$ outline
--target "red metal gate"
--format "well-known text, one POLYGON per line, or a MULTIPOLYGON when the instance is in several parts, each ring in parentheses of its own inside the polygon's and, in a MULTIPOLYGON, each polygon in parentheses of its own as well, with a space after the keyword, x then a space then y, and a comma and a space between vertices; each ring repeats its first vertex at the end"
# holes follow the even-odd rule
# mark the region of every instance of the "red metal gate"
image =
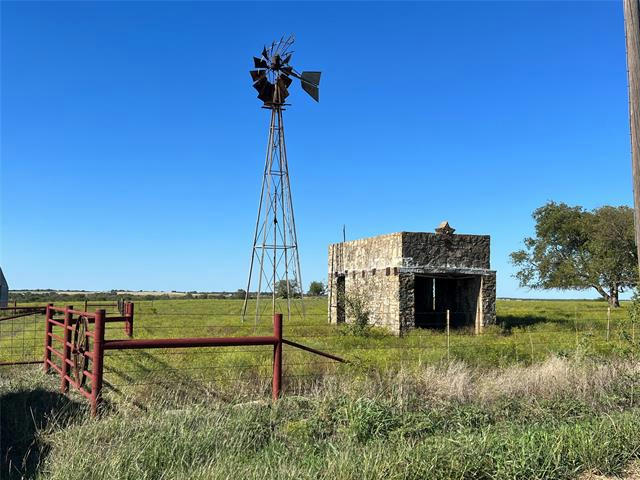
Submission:
POLYGON ((61 376, 61 391, 66 393, 71 385, 90 401, 92 414, 96 415, 101 393, 103 378, 104 344, 105 324, 109 322, 123 322, 125 332, 129 337, 133 334, 134 307, 133 303, 127 302, 124 308, 124 315, 120 316, 108 317, 105 310, 97 310, 93 313, 74 310, 72 306, 64 308, 56 307, 51 304, 46 307, 45 324, 44 373, 48 373, 52 368, 61 376), (55 316, 60 314, 64 315, 61 319, 55 316), (90 382, 87 389, 87 378, 90 382), (89 326, 94 325, 93 331, 89 326))

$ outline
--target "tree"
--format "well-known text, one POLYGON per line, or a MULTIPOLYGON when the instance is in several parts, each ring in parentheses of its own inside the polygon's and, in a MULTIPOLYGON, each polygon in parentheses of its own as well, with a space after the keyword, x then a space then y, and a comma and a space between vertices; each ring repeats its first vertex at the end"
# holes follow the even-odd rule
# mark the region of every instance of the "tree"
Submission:
POLYGON ((535 237, 524 239, 525 248, 511 253, 511 262, 520 269, 515 275, 521 285, 536 289, 547 289, 584 290, 593 288, 614 307, 619 307, 619 293, 636 285, 638 276, 637 257, 634 234, 633 210, 625 206, 614 207, 606 206, 588 211, 579 206, 572 207, 562 203, 550 202, 535 210, 532 216, 536 222, 535 237))
POLYGON ((341 298, 338 299, 338 303, 344 305, 346 317, 350 322, 347 326, 346 331, 355 335, 367 336, 370 332, 373 325, 370 325, 370 311, 371 299, 369 291, 361 285, 356 283, 348 291, 341 294, 341 298))
POLYGON ((239 289, 233 294, 233 298, 240 299, 244 299, 246 295, 246 291, 243 289, 239 289))
POLYGON ((317 281, 312 281, 309 288, 308 293, 308 295, 313 296, 320 296, 325 294, 326 293, 326 289, 325 285, 321 282, 317 281))
POLYGON ((289 288, 287 288, 287 282, 284 278, 283 280, 279 280, 276 284, 276 297, 284 298, 288 298, 290 293, 292 298, 296 298, 300 296, 300 292, 298 291, 297 284, 296 280, 289 280, 289 288))

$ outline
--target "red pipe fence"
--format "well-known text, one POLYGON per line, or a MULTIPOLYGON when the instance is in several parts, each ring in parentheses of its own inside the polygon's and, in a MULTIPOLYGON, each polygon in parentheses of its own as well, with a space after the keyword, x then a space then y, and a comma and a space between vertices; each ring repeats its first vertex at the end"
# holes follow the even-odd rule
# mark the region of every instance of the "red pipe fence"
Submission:
POLYGON ((43 367, 46 374, 52 369, 60 374, 62 392, 66 393, 71 385, 90 401, 92 417, 97 415, 102 399, 105 351, 113 350, 160 349, 209 347, 273 346, 272 399, 276 400, 281 395, 282 387, 283 343, 340 362, 347 362, 341 358, 288 340, 283 339, 282 314, 275 314, 273 318, 273 334, 269 336, 215 337, 144 339, 133 339, 134 303, 126 302, 123 307, 124 315, 117 317, 107 317, 105 310, 97 310, 93 313, 73 310, 72 306, 64 308, 55 307, 51 304, 46 307, 46 322, 44 363, 43 367), (110 322, 124 322, 124 330, 129 338, 121 340, 105 340, 105 325, 110 322), (54 347, 54 340, 62 345, 62 351, 54 347), (63 319, 54 319, 55 313, 63 313, 63 319), (85 388, 85 381, 90 378, 90 389, 85 388), (56 327, 63 330, 62 336, 56 333, 56 327), (60 360, 59 366, 52 355, 60 360), (92 324, 93 330, 85 328, 92 324), (91 361, 91 369, 87 366, 91 361))

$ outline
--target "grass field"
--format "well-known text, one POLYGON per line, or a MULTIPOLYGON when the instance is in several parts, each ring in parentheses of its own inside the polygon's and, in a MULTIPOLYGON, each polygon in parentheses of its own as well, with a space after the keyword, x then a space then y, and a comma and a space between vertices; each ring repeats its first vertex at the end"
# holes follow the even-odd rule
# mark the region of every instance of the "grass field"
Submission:
MULTIPOLYGON (((579 351, 586 354, 609 355, 625 350, 635 338, 635 326, 630 323, 626 306, 612 310, 609 332, 607 336, 607 308, 605 303, 593 301, 533 301, 499 300, 497 304, 498 325, 485 328, 482 335, 474 335, 471 329, 453 329, 449 338, 440 330, 416 329, 401 338, 390 335, 383 329, 374 329, 366 335, 353 335, 346 329, 326 324, 326 298, 306 299, 306 318, 295 316, 283 326, 285 337, 344 357, 361 366, 388 367, 397 363, 433 363, 447 358, 463 360, 473 365, 499 366, 540 361, 552 354, 568 355, 579 351)), ((135 338, 259 335, 272 333, 271 318, 264 316, 256 324, 252 316, 243 324, 240 315, 242 302, 238 300, 167 300, 136 302, 135 338)), ((171 351, 172 357, 163 352, 151 351, 115 356, 106 364, 116 370, 121 367, 128 371, 133 367, 132 363, 139 364, 148 370, 155 370, 149 362, 162 360, 169 366, 187 363, 192 367, 225 367, 232 365, 247 367, 259 360, 268 359, 269 349, 264 349, 264 355, 259 354, 260 348, 229 350, 171 351), (207 351, 205 366, 200 360, 207 351)), ((26 357, 40 358, 42 354, 42 319, 28 318, 0 323, 0 362, 19 358, 24 350, 26 357)), ((125 338, 118 324, 108 324, 106 338, 125 338)), ((287 352, 288 364, 307 363, 293 352, 287 352)), ((302 368, 296 368, 291 373, 314 373, 302 368)))
MULTIPOLYGON (((590 301, 498 301, 498 323, 479 336, 468 330, 453 330, 448 338, 442 331, 417 330, 399 339, 376 328, 364 335, 326 324, 326 299, 308 300, 306 319, 294 318, 284 326, 285 337, 346 358, 352 363, 343 365, 287 347, 284 353, 285 397, 273 406, 269 401, 271 373, 271 348, 254 347, 109 352, 105 360, 107 406, 100 420, 88 419, 85 399, 77 395, 58 395, 59 379, 43 375, 38 367, 0 368, 2 473, 12 472, 8 478, 99 479, 204 478, 576 478, 589 470, 618 475, 638 458, 640 431, 637 384, 640 372, 635 360, 638 349, 626 305, 612 312, 607 340, 607 309, 605 303, 590 301)), ((240 323, 240 300, 169 300, 136 302, 135 338, 269 334, 270 319, 240 323)), ((29 319, 0 329, 0 357, 6 358, 25 345, 36 358, 42 355, 42 334, 29 319)), ((124 338, 120 325, 110 324, 106 338, 124 338)))

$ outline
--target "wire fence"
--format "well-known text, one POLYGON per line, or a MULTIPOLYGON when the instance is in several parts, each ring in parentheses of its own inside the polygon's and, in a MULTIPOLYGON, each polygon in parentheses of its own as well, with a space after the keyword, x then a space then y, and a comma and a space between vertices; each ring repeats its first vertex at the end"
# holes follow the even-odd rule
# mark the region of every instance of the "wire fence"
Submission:
MULTIPOLYGON (((535 305, 513 301, 498 307, 498 324, 487 326, 477 335, 472 325, 412 329, 401 336, 395 335, 382 325, 357 329, 351 324, 329 324, 322 305, 303 316, 285 317, 283 335, 285 339, 346 359, 349 363, 343 364, 285 345, 283 351, 284 390, 301 389, 324 377, 364 375, 377 371, 420 369, 439 362, 460 361, 479 366, 504 366, 516 363, 534 363, 554 355, 568 356, 572 355, 595 356, 626 355, 637 350, 636 325, 631 321, 627 309, 610 309, 602 305, 579 304, 535 305)), ((145 396, 151 392, 171 390, 221 395, 225 392, 244 393, 250 398, 270 390, 273 349, 269 346, 243 346, 245 347, 106 350, 104 358, 104 386, 112 395, 145 396)), ((135 304, 135 339, 146 339, 270 335, 273 329, 271 317, 243 319, 238 309, 211 312, 215 302, 178 302, 144 301, 135 304)), ((4 321, 0 315, 0 362, 42 361, 44 345, 44 315, 35 314, 4 321)), ((122 325, 106 323, 105 338, 109 340, 126 339, 122 325)), ((395 317, 389 315, 383 322, 392 325, 395 317)), ((115 315, 118 307, 109 307, 115 315)))
MULTIPOLYGON (((635 346, 635 325, 629 322, 627 310, 612 311, 606 307, 569 308, 562 304, 559 308, 546 307, 533 312, 512 308, 499 315, 497 324, 485 327, 479 336, 471 325, 452 328, 416 328, 401 336, 394 335, 382 326, 357 330, 351 325, 328 324, 326 312, 308 312, 304 318, 297 316, 285 320, 283 336, 287 339, 344 358, 351 363, 346 365, 315 357, 304 352, 285 346, 283 357, 284 389, 310 387, 317 378, 360 375, 382 370, 419 369, 429 364, 447 361, 463 361, 474 365, 497 366, 541 361, 552 355, 606 355, 625 354, 635 346)), ((108 352, 105 361, 105 383, 114 390, 131 392, 128 387, 164 388, 188 380, 213 391, 243 391, 255 393, 268 388, 268 381, 271 377, 271 348, 243 347, 228 349, 153 350, 130 352, 108 352)), ((194 311, 189 305, 176 303, 164 309, 160 302, 136 305, 136 336, 146 338, 256 335, 267 334, 271 328, 271 319, 267 317, 242 321, 239 312, 210 313, 194 311)), ((392 325, 394 317, 388 316, 388 324, 392 325)))
MULTIPOLYGON (((10 306, 0 309, 0 366, 9 366, 17 364, 30 364, 43 361, 45 326, 45 311, 47 303, 30 303, 20 304, 13 301, 10 306)), ((118 302, 81 302, 77 307, 87 309, 105 308, 107 312, 114 313, 118 312, 118 302)), ((63 315, 57 312, 53 318, 62 320, 63 315)))

